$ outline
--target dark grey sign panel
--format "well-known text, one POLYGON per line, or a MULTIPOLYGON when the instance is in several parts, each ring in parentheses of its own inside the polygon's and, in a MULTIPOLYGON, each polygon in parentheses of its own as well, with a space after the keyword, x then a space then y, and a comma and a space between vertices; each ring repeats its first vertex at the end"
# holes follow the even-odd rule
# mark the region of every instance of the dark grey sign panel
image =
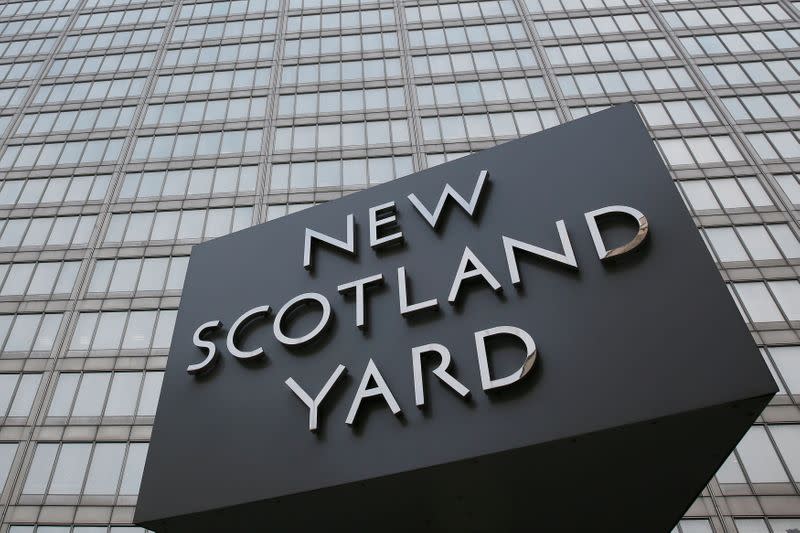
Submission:
POLYGON ((350 530, 557 531, 667 531, 692 501, 777 389, 632 104, 622 106, 197 246, 192 253, 137 507, 136 522, 156 531, 350 530))

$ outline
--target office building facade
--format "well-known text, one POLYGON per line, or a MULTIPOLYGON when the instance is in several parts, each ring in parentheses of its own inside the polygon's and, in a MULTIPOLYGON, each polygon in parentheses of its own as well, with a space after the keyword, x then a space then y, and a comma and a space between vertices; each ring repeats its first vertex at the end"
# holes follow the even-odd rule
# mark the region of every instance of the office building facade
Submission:
MULTIPOLYGON (((800 1, 484 0, 466 2, 315 0, 243 0, 219 1, 34 0, 0 3, 0 533, 136 533, 131 523, 188 258, 195 244, 583 116, 619 102, 635 101, 726 283, 781 390, 674 530, 680 533, 782 533, 800 530, 800 230, 800 1)), ((574 490, 582 490, 579 472, 564 472, 575 477, 574 490)), ((618 513, 625 513, 625 495, 620 493, 618 513)))

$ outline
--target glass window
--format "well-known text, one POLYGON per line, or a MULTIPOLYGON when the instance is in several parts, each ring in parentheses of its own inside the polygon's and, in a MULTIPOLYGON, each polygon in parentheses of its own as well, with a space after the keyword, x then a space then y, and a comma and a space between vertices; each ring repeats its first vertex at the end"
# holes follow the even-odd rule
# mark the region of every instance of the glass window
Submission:
POLYGON ((800 478, 800 425, 796 424, 778 424, 770 426, 770 431, 777 445, 777 447, 793 479, 796 481, 800 478))
POLYGON ((734 286, 752 322, 763 322, 784 321, 783 316, 764 283, 758 282, 747 282, 745 283, 734 283, 734 286))
POLYGON ((141 373, 126 372, 122 373, 115 373, 112 381, 109 395, 105 411, 105 416, 130 416, 135 412, 135 408, 137 401, 142 377, 141 373))
POLYGON ((18 443, 0 443, 0 492, 3 491, 10 472, 13 461, 17 451, 18 443))
POLYGON ((93 495, 116 494, 123 462, 126 446, 122 443, 96 443, 94 449, 91 466, 88 473, 84 494, 93 495))
POLYGON ((48 493, 52 494, 79 494, 82 488, 92 446, 90 443, 70 443, 68 444, 62 444, 48 493))
POLYGON ((769 353, 789 393, 794 394, 800 394, 800 347, 796 346, 783 346, 779 347, 769 347, 769 353))
POLYGON ((2 347, 2 351, 6 357, 15 352, 26 354, 31 351, 42 352, 49 352, 52 347, 62 318, 62 314, 43 314, 0 315, 0 343, 4 343, 2 347))
POLYGON ((26 495, 61 494, 80 494, 82 490, 87 495, 113 495, 117 493, 121 470, 122 478, 118 493, 126 495, 137 495, 141 477, 144 457, 147 447, 146 443, 50 443, 38 442, 23 491, 26 495))
POLYGON ((41 380, 41 374, 0 374, 0 417, 26 417, 30 414, 34 399, 41 380))
POLYGON ((54 463, 58 452, 59 445, 54 443, 38 443, 36 447, 23 489, 23 494, 31 494, 42 495, 46 493, 54 463))
POLYGON ((139 487, 143 471, 148 445, 147 443, 131 443, 129 446, 121 486, 119 492, 122 495, 133 495, 138 494, 139 487))
POLYGON ((87 373, 83 375, 72 412, 73 416, 86 416, 97 417, 102 414, 110 378, 110 374, 103 372, 97 372, 95 373, 87 373))
POLYGON ((737 447, 743 466, 751 481, 755 483, 784 482, 789 480, 770 441, 763 426, 755 426, 750 428, 737 447))

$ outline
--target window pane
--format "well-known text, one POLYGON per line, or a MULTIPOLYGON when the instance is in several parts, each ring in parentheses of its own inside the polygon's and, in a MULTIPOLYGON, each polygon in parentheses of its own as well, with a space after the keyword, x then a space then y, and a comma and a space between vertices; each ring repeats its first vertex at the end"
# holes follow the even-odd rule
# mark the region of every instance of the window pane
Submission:
POLYGON ((148 445, 147 443, 130 443, 120 490, 120 495, 134 495, 138 494, 140 484, 148 445))
POLYGON ((781 482, 788 481, 786 474, 781 465, 774 448, 770 442, 764 428, 760 426, 756 426, 749 429, 737 448, 746 471, 753 483, 781 482))
POLYGON ((23 490, 23 494, 31 494, 40 495, 44 494, 48 484, 59 445, 51 443, 38 443, 34 455, 23 490))
POLYGON ((83 375, 73 411, 73 416, 92 416, 96 417, 101 415, 110 377, 109 373, 102 372, 100 373, 88 373, 83 375))
POLYGON ((54 473, 49 492, 51 494, 79 494, 83 484, 86 470, 92 445, 89 443, 66 443, 62 445, 57 464, 54 473))
POLYGON ((139 391, 139 387, 141 382, 141 374, 137 372, 124 372, 120 373, 115 373, 112 383, 105 412, 105 416, 133 416, 139 391))
POLYGON ((95 447, 84 493, 94 495, 115 494, 119 481, 125 449, 125 444, 121 443, 97 443, 95 447))

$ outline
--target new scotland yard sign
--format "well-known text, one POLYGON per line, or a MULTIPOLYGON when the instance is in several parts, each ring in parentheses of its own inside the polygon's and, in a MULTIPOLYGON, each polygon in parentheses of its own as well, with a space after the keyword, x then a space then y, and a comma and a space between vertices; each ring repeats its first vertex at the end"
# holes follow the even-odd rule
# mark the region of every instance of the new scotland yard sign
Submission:
POLYGON ((135 518, 154 531, 426 530, 489 531, 667 531, 677 521, 777 389, 633 106, 628 104, 194 247, 190 262, 135 518))

